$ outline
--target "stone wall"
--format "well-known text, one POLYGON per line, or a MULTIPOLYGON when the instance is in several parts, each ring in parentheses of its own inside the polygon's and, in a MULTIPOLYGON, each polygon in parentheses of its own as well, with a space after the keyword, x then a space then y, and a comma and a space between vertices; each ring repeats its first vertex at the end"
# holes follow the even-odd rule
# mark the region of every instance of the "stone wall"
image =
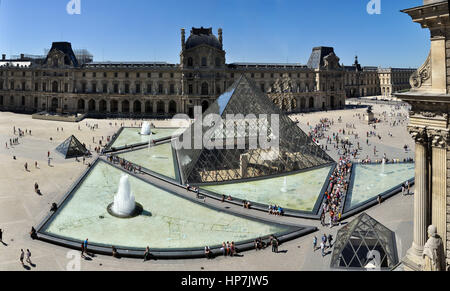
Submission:
POLYGON ((446 242, 444 242, 446 245, 446 252, 447 264, 450 264, 450 147, 448 147, 447 150, 447 190, 446 209, 447 209, 446 214, 447 212, 446 219, 446 229, 447 233, 446 238, 446 242))

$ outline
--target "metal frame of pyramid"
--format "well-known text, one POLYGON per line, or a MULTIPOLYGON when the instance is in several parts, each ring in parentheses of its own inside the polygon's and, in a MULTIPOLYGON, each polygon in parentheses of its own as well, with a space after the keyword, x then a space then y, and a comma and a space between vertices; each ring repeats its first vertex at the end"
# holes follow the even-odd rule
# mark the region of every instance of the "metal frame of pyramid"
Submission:
POLYGON ((331 260, 331 268, 359 269, 365 269, 365 266, 371 261, 373 253, 377 251, 380 255, 379 268, 382 270, 389 270, 396 266, 399 261, 398 257, 394 232, 393 232, 365 213, 358 217, 340 230, 338 232, 331 260))
POLYGON ((63 155, 66 159, 68 159, 80 157, 87 155, 91 154, 90 153, 82 143, 73 135, 72 135, 56 148, 56 151, 63 155))
MULTIPOLYGON (((257 179, 285 175, 309 169, 335 164, 334 160, 309 137, 257 87, 254 83, 242 74, 237 81, 210 106, 203 116, 210 114, 220 115, 225 121, 228 114, 242 114, 243 118, 253 114, 257 117, 263 114, 268 116, 275 114, 279 116, 279 151, 276 156, 271 156, 271 151, 259 148, 250 149, 248 145, 258 137, 251 135, 262 128, 266 129, 268 139, 273 138, 276 132, 272 130, 270 119, 264 125, 259 122, 249 122, 249 119, 244 118, 232 121, 237 129, 241 126, 247 127, 245 134, 245 149, 236 146, 232 149, 208 149, 204 147, 197 149, 190 148, 186 149, 182 148, 177 150, 177 156, 183 183, 188 184, 223 183, 247 179, 257 179)), ((194 136, 195 128, 201 127, 203 135, 210 135, 217 141, 224 144, 231 139, 232 143, 236 144, 238 139, 244 137, 235 131, 230 132, 225 129, 220 130, 220 134, 213 136, 216 132, 211 133, 213 126, 206 126, 198 119, 186 130, 191 132, 191 145, 194 145, 194 136)), ((175 142, 182 142, 183 134, 175 142)))

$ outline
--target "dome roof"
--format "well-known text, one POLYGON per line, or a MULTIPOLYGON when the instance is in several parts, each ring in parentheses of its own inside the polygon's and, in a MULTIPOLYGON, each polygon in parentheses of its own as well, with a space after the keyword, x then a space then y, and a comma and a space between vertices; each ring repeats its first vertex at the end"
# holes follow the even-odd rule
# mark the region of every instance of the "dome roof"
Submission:
POLYGON ((205 44, 216 48, 221 50, 222 49, 222 45, 221 44, 217 38, 212 32, 212 28, 205 28, 201 27, 203 28, 192 28, 191 33, 191 34, 187 40, 185 46, 186 49, 190 49, 195 47, 201 45, 205 44))

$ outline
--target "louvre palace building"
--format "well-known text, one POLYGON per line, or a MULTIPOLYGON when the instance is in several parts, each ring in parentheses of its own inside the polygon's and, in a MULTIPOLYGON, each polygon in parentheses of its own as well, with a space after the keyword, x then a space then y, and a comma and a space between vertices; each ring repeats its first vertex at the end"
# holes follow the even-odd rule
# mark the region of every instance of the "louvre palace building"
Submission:
POLYGON ((200 106, 205 110, 238 79, 239 75, 244 74, 272 99, 274 103, 287 113, 338 109, 345 107, 345 98, 380 95, 388 97, 394 93, 410 89, 410 76, 416 69, 362 67, 356 57, 354 65, 346 66, 339 63, 339 59, 332 47, 314 47, 307 64, 292 63, 288 64, 264 63, 226 63, 226 53, 223 48, 223 40, 222 29, 218 29, 217 37, 211 28, 193 28, 186 40, 185 30, 181 28, 181 41, 180 64, 160 62, 94 62, 92 57, 75 53, 70 42, 55 42, 45 57, 22 55, 8 58, 3 53, 0 63, 0 110, 4 111, 23 112, 88 113, 94 116, 151 117, 169 117, 180 112, 193 116, 195 106, 200 106))

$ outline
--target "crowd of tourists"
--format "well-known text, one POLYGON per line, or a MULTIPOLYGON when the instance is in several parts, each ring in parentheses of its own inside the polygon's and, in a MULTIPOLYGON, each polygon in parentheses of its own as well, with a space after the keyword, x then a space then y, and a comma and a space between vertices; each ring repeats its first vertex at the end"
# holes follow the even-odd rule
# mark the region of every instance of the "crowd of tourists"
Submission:
POLYGON ((326 217, 328 213, 329 219, 329 224, 330 228, 339 223, 340 223, 343 205, 342 204, 343 198, 346 194, 348 189, 348 179, 351 173, 352 163, 348 157, 341 157, 335 169, 329 179, 329 191, 325 192, 326 199, 322 206, 321 224, 324 226, 326 225, 326 217))

